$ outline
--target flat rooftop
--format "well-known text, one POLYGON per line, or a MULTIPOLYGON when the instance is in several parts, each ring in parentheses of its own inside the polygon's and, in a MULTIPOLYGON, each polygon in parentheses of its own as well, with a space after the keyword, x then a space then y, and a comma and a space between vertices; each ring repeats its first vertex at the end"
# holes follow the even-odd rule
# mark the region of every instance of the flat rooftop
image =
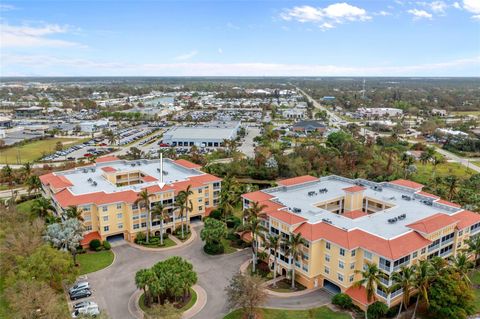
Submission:
MULTIPOLYGON (((63 176, 73 185, 67 188, 75 195, 79 195, 102 191, 106 193, 111 193, 129 190, 139 191, 146 187, 157 185, 160 180, 160 164, 159 160, 137 160, 131 161, 117 160, 115 161, 103 162, 97 163, 93 166, 77 168, 73 170, 55 173, 56 176, 63 176), (151 181, 146 181, 138 184, 118 187, 107 180, 103 175, 105 172, 104 168, 107 171, 116 171, 117 173, 133 171, 140 171, 145 175, 152 177, 151 181), (93 186, 94 181, 97 185, 93 186)), ((182 166, 168 159, 164 159, 163 164, 163 170, 165 173, 162 180, 167 184, 187 180, 189 177, 203 175, 204 173, 195 169, 182 166)))
POLYGON ((183 139, 187 140, 198 139, 229 139, 234 135, 240 124, 240 122, 220 122, 216 123, 202 124, 197 125, 187 126, 177 126, 172 128, 164 133, 164 139, 183 139))
POLYGON ((430 206, 421 201, 434 199, 414 189, 410 189, 385 182, 381 183, 376 183, 364 180, 353 180, 337 176, 329 176, 304 183, 288 186, 281 186, 261 191, 275 197, 269 200, 286 206, 286 210, 304 218, 311 224, 322 222, 328 219, 332 225, 345 230, 359 229, 386 239, 392 239, 412 230, 407 225, 439 213, 451 215, 464 209, 451 205, 435 202, 430 206), (393 206, 365 216, 361 216, 354 219, 334 213, 314 206, 319 203, 331 200, 339 199, 345 196, 345 188, 361 184, 365 187, 363 198, 367 197, 393 206), (390 224, 388 220, 403 214, 407 216, 403 219, 390 224), (402 199, 402 195, 410 196, 411 200, 402 199), (317 194, 309 197, 308 192, 315 192, 317 194), (327 192, 319 192, 320 189, 327 189, 327 192), (375 189, 375 186, 381 187, 381 191, 375 189))

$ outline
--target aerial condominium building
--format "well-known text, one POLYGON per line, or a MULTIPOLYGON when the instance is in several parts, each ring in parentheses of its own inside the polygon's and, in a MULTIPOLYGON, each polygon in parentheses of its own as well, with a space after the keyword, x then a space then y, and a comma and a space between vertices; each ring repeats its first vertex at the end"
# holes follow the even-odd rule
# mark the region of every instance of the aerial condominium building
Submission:
MULTIPOLYGON (((59 215, 70 206, 76 206, 81 209, 86 231, 82 245, 87 245, 93 239, 105 240, 120 237, 132 242, 138 232, 145 232, 147 227, 147 211, 143 202, 137 202, 139 193, 143 190, 147 190, 150 195, 151 207, 161 202, 168 211, 170 219, 164 224, 164 229, 168 234, 181 224, 181 220, 174 208, 175 200, 178 193, 190 186, 193 193, 190 197, 193 209, 188 215, 188 220, 199 219, 205 216, 218 205, 221 185, 221 178, 199 171, 200 166, 185 160, 163 160, 163 182, 167 184, 161 188, 159 184, 161 177, 160 160, 139 160, 129 161, 121 160, 113 156, 98 158, 94 165, 44 175, 40 177, 42 184, 43 195, 51 199, 59 215)), ((158 235, 160 231, 160 220, 153 218, 151 231, 158 235)))
MULTIPOLYGON (((354 271, 364 269, 367 262, 376 264, 382 272, 389 276, 404 266, 415 264, 421 259, 427 259, 436 256, 447 258, 466 248, 466 239, 480 235, 480 215, 463 209, 459 205, 443 200, 436 196, 422 191, 423 185, 408 180, 397 180, 390 182, 377 183, 361 179, 354 180, 337 176, 322 177, 302 176, 278 182, 279 186, 242 195, 244 209, 248 209, 254 201, 264 206, 265 217, 262 222, 270 234, 276 234, 287 240, 292 234, 301 234, 305 242, 301 248, 303 254, 295 261, 281 249, 278 254, 278 273, 289 276, 291 268, 295 267, 296 280, 308 288, 323 287, 335 293, 344 292, 351 296, 357 305, 365 310, 368 303, 364 287, 356 288, 352 285, 362 277, 354 271)), ((402 289, 387 292, 377 288, 376 299, 392 306, 400 302, 402 289)), ((383 280, 383 284, 388 287, 392 286, 392 280, 383 280)), ((271 253, 269 264, 273 263, 273 251, 271 253)), ((266 249, 260 241, 260 250, 266 249)))

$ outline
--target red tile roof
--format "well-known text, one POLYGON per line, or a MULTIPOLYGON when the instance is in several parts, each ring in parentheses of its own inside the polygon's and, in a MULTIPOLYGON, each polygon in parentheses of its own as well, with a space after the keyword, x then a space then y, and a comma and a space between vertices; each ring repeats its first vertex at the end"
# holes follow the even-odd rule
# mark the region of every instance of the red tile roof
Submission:
POLYGON ((109 173, 118 171, 115 168, 108 166, 100 168, 103 170, 103 171, 109 173))
POLYGON ((458 222, 458 220, 448 215, 442 213, 438 213, 423 219, 417 221, 406 226, 422 233, 428 234, 458 222))
POLYGON ((205 209, 205 217, 208 217, 210 214, 215 208, 211 207, 209 207, 205 209))
POLYGON ((355 229, 351 231, 347 231, 326 223, 322 222, 316 224, 304 223, 295 229, 293 233, 301 233, 304 238, 310 241, 322 239, 332 242, 347 249, 353 249, 359 247, 363 248, 390 259, 397 259, 406 255, 414 251, 422 248, 428 246, 431 242, 419 234, 412 231, 407 233, 392 240, 388 240, 368 233, 362 230, 355 229))
POLYGON ((301 223, 306 221, 306 219, 304 218, 289 212, 282 210, 276 210, 278 211, 273 211, 268 213, 268 216, 279 220, 289 225, 293 225, 301 223))
POLYGON ((55 200, 63 207, 76 206, 86 204, 91 204, 102 205, 117 202, 121 202, 134 203, 138 197, 136 192, 129 190, 120 192, 110 193, 106 193, 102 191, 98 192, 79 195, 73 195, 69 189, 65 189, 54 195, 55 200))
POLYGON ((449 206, 460 208, 461 206, 461 205, 447 201, 447 200, 440 199, 434 202, 436 202, 437 203, 449 206))
POLYGON ((354 219, 361 217, 366 216, 369 214, 360 210, 354 210, 352 211, 346 212, 342 215, 349 218, 354 219))
POLYGON ((50 185, 51 187, 56 189, 60 189, 72 186, 74 185, 64 176, 62 175, 55 175, 54 173, 50 173, 45 175, 40 176, 40 178, 41 182, 45 185, 50 185))
POLYGON ((451 216, 454 218, 458 220, 457 228, 459 229, 463 229, 467 227, 469 227, 475 224, 480 222, 480 213, 476 213, 471 211, 465 210, 462 211, 451 216))
POLYGON ((440 197, 433 194, 428 193, 423 191, 420 191, 416 193, 423 196, 430 197, 436 199, 440 199, 440 197))
POLYGON ((250 201, 255 202, 259 202, 259 203, 270 199, 274 197, 274 196, 271 195, 261 191, 256 191, 254 192, 246 193, 241 196, 243 197, 250 201))
POLYGON ((349 192, 353 192, 351 193, 356 192, 363 191, 367 188, 366 187, 355 185, 356 186, 346 187, 348 188, 343 188, 344 191, 349 192))
POLYGON ((111 155, 108 156, 100 157, 95 160, 96 163, 102 163, 107 162, 116 161, 120 160, 117 156, 111 155))
POLYGON ((145 176, 141 179, 145 182, 153 182, 158 181, 158 179, 152 176, 148 175, 145 176))
POLYGON ((100 234, 96 231, 92 232, 91 232, 85 235, 84 236, 80 243, 82 247, 83 246, 88 246, 90 242, 91 241, 95 239, 101 240, 101 238, 100 234))
POLYGON ((161 190, 158 185, 154 185, 146 188, 150 193, 155 193, 169 191, 174 191, 175 194, 178 194, 182 190, 186 189, 190 184, 192 188, 198 188, 204 186, 209 183, 214 182, 218 182, 222 180, 222 179, 213 175, 209 174, 204 174, 196 176, 192 176, 187 180, 172 183, 165 185, 161 190))
POLYGON ((389 183, 405 187, 415 189, 420 189, 424 187, 424 185, 411 181, 402 179, 398 179, 390 182, 389 183))
POLYGON ((282 186, 288 186, 306 183, 309 182, 316 181, 319 179, 318 178, 308 175, 303 175, 305 176, 301 176, 277 181, 277 185, 278 184, 282 186))
POLYGON ((356 287, 352 286, 346 290, 345 293, 351 297, 354 301, 363 305, 367 305, 374 302, 374 299, 370 302, 368 302, 367 297, 366 288, 363 286, 356 287))
POLYGON ((172 161, 176 164, 186 168, 193 169, 198 169, 202 167, 202 166, 191 162, 184 159, 179 159, 174 161, 172 161))

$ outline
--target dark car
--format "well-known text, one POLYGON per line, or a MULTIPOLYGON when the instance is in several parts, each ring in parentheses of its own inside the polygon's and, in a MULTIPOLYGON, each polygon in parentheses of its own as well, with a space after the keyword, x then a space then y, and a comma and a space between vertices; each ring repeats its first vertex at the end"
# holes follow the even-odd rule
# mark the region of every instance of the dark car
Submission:
POLYGON ((92 292, 88 289, 85 289, 81 290, 77 290, 70 293, 70 299, 73 300, 84 298, 88 297, 92 295, 92 292))

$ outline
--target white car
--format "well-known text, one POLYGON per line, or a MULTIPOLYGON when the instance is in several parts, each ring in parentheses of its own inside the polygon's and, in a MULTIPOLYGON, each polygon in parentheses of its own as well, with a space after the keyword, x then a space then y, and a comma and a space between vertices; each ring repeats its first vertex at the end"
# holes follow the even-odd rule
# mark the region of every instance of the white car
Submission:
POLYGON ((100 314, 100 311, 97 305, 92 305, 94 306, 89 306, 75 310, 76 311, 72 312, 72 318, 77 318, 84 315, 95 317, 100 314))

